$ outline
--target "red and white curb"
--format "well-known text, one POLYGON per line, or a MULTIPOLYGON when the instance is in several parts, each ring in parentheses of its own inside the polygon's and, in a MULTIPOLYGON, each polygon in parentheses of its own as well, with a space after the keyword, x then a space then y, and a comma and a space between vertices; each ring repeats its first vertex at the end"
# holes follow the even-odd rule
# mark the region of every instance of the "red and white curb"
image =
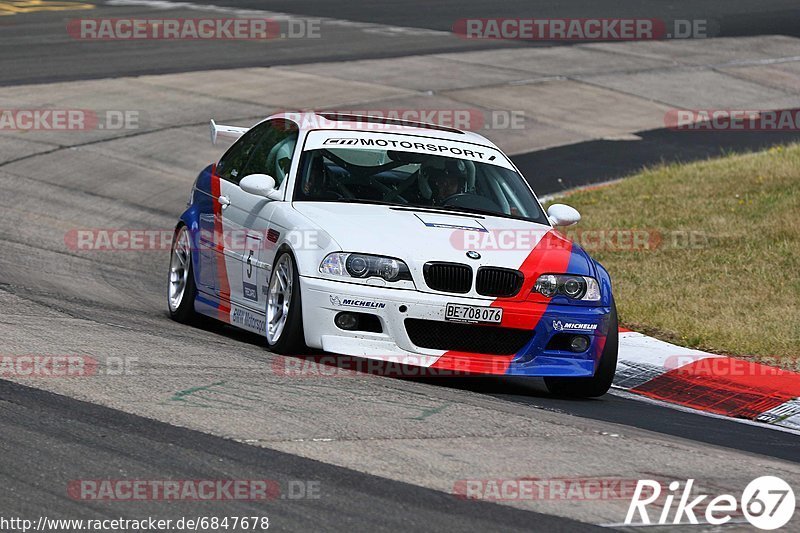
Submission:
POLYGON ((619 357, 614 384, 615 388, 663 402, 718 415, 764 423, 800 431, 800 373, 793 372, 757 363, 681 347, 635 332, 620 328, 619 357))

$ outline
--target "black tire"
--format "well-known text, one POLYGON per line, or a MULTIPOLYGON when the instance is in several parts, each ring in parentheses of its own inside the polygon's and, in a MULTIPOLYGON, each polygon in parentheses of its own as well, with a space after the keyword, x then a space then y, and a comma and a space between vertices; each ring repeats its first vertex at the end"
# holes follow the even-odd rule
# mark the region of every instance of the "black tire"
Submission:
MULTIPOLYGON (((169 285, 171 281, 173 258, 178 239, 179 234, 186 227, 180 224, 176 229, 174 234, 173 243, 170 255, 170 271, 168 277, 167 300, 167 307, 171 318, 176 321, 185 324, 198 324, 200 316, 194 309, 194 305, 197 294, 197 290, 194 277, 191 251, 188 255, 188 275, 183 295, 179 305, 174 309, 170 302, 170 292, 169 285)), ((191 235, 189 238, 191 244, 191 235)))
MULTIPOLYGON (((275 343, 270 342, 269 335, 266 335, 267 345, 270 351, 282 355, 301 355, 306 353, 308 349, 305 343, 302 316, 302 303, 298 271, 295 259, 291 252, 285 250, 278 253, 274 262, 274 266, 270 279, 270 287, 271 287, 282 257, 287 256, 292 268, 292 287, 290 304, 286 322, 283 331, 275 343)), ((267 329, 269 326, 269 317, 267 313, 267 329)))
POLYGON ((593 377, 589 378, 545 378, 545 383, 550 393, 555 395, 582 398, 598 397, 604 395, 611 387, 615 373, 618 356, 619 335, 618 328, 618 318, 615 303, 612 301, 608 332, 598 368, 593 377))

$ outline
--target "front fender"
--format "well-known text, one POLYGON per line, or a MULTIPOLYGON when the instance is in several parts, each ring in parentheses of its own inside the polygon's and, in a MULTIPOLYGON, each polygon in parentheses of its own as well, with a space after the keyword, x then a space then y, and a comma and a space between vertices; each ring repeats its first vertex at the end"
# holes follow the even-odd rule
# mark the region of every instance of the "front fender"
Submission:
POLYGON ((600 286, 601 296, 601 302, 604 307, 611 307, 613 300, 613 296, 611 279, 610 275, 604 266, 595 260, 592 261, 596 270, 596 278, 600 286))
POLYGON ((182 213, 176 226, 176 231, 182 224, 188 228, 191 239, 191 253, 193 269, 193 273, 197 286, 200 287, 200 271, 201 267, 200 256, 200 238, 201 230, 200 221, 201 213, 205 212, 213 215, 213 207, 211 197, 211 178, 214 168, 213 164, 203 169, 194 181, 187 207, 182 213))

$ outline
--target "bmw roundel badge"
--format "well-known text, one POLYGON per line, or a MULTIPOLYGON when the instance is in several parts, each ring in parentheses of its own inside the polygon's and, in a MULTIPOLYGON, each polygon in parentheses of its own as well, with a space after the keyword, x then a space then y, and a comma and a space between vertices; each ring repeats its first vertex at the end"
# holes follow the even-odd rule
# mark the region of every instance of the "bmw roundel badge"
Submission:
POLYGON ((471 259, 475 259, 476 260, 481 258, 481 254, 475 251, 471 251, 473 250, 466 252, 467 257, 471 259))

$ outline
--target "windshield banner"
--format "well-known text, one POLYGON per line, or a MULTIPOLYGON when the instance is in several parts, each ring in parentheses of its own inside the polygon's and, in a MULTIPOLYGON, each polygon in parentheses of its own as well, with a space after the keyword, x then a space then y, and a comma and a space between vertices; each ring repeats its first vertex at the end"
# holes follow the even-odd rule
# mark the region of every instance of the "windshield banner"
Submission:
POLYGON ((309 133, 304 149, 306 151, 322 149, 352 149, 409 152, 469 160, 498 166, 511 170, 515 170, 506 157, 498 150, 487 146, 405 134, 392 134, 380 132, 371 132, 336 130, 322 130, 309 133))

